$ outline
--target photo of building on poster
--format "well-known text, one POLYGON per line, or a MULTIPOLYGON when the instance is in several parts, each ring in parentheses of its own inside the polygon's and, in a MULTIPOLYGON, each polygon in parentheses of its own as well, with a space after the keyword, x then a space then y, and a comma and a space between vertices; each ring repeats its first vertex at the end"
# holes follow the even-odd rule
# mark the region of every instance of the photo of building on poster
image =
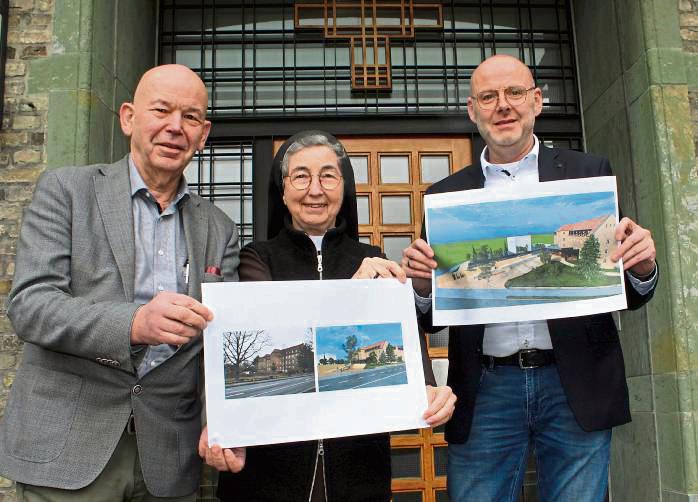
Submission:
POLYGON ((400 323, 384 323, 382 324, 372 324, 325 326, 316 328, 318 387, 320 392, 400 385, 408 383, 404 357, 404 346, 402 334, 402 327, 400 323))
POLYGON ((223 331, 225 394, 226 399, 234 399, 315 392, 313 337, 312 327, 267 328, 223 331))
MULTIPOLYGON (((601 191, 452 205, 448 207, 427 208, 428 235, 438 266, 434 278, 434 304, 437 311, 484 309, 529 305, 538 305, 613 297, 623 294, 623 281, 620 267, 610 259, 617 246, 614 235, 617 222, 615 191, 601 191)), ((539 309, 540 318, 549 318, 544 310, 539 309)))
POLYGON ((224 447, 265 445, 415 429, 428 426, 422 415, 428 404, 420 355, 420 344, 412 284, 390 280, 328 280, 298 281, 218 282, 202 284, 202 302, 215 314, 204 332, 206 408, 209 444, 218 444, 224 447))

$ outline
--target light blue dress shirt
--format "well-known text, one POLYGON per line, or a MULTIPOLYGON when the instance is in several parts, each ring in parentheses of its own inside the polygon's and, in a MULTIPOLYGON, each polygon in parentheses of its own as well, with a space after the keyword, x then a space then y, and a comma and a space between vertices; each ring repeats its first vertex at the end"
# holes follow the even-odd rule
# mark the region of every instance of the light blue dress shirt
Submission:
MULTIPOLYGON (((146 304, 157 294, 164 291, 187 293, 186 269, 188 260, 181 209, 190 196, 186 180, 182 178, 175 197, 165 210, 161 211, 158 203, 147 187, 130 156, 129 157, 129 174, 130 178, 134 227, 135 255, 134 303, 146 304)), ((139 377, 143 376, 169 358, 178 348, 167 344, 133 347, 133 353, 146 350, 137 369, 139 377)))

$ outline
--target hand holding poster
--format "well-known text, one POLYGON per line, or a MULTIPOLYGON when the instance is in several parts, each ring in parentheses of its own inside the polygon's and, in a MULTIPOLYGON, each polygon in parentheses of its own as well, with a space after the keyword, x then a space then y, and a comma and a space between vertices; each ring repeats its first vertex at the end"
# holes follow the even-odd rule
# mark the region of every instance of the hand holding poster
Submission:
POLYGON ((438 267, 432 276, 433 319, 435 325, 475 324, 522 321, 568 317, 626 309, 622 263, 610 259, 617 246, 614 234, 619 219, 615 177, 597 177, 531 184, 525 189, 491 191, 484 189, 429 195, 425 197, 426 238, 434 251, 438 267))
POLYGON ((427 407, 427 401, 411 284, 402 284, 394 280, 325 280, 234 283, 209 283, 202 285, 203 302, 215 313, 204 334, 206 393, 209 443, 229 447, 259 445, 364 434, 427 427, 422 415, 427 407))

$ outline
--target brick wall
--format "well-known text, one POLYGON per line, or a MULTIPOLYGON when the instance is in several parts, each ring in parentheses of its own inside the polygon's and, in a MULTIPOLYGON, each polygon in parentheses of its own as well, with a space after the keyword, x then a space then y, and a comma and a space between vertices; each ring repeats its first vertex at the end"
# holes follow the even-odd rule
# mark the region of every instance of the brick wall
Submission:
MULTIPOLYGON (((21 356, 21 343, 15 335, 6 315, 6 302, 14 271, 16 243, 19 232, 22 211, 30 201, 36 179, 45 167, 46 154, 45 149, 48 95, 28 95, 26 91, 30 72, 30 61, 47 56, 51 51, 53 0, 9 0, 8 41, 3 120, 0 132, 0 417, 3 413, 11 384, 21 356)), ((14 499, 11 481, 0 477, 0 502, 14 499)))
MULTIPOLYGON (((684 50, 691 53, 698 54, 698 0, 679 0, 680 20, 681 34, 684 50)), ((691 114, 694 127, 694 140, 696 153, 698 153, 698 83, 689 81, 689 97, 691 109, 691 114)), ((698 60, 698 55, 691 60, 698 60)))

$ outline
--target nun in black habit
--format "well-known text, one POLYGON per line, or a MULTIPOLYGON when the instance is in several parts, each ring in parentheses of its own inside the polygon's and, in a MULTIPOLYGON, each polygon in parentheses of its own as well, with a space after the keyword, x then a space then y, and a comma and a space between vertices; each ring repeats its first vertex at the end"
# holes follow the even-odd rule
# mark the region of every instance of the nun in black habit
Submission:
MULTIPOLYGON (((267 281, 395 277, 404 282, 405 276, 399 265, 386 259, 379 248, 359 242, 354 176, 350 161, 341 143, 331 135, 320 131, 305 131, 292 136, 281 147, 274 158, 269 187, 267 241, 249 243, 240 253, 240 281, 267 281)), ((390 443, 388 433, 262 446, 247 448, 246 457, 238 451, 237 460, 245 461, 245 466, 239 473, 221 472, 217 495, 223 501, 268 502, 326 501, 330 502, 389 501, 391 497, 390 443)), ((430 405, 424 417, 434 426, 446 422, 452 414, 455 399, 449 387, 436 387, 425 345, 422 339, 423 356, 430 405)), ((225 459, 219 447, 205 448, 199 450, 208 463, 221 471, 235 471, 225 459)))

